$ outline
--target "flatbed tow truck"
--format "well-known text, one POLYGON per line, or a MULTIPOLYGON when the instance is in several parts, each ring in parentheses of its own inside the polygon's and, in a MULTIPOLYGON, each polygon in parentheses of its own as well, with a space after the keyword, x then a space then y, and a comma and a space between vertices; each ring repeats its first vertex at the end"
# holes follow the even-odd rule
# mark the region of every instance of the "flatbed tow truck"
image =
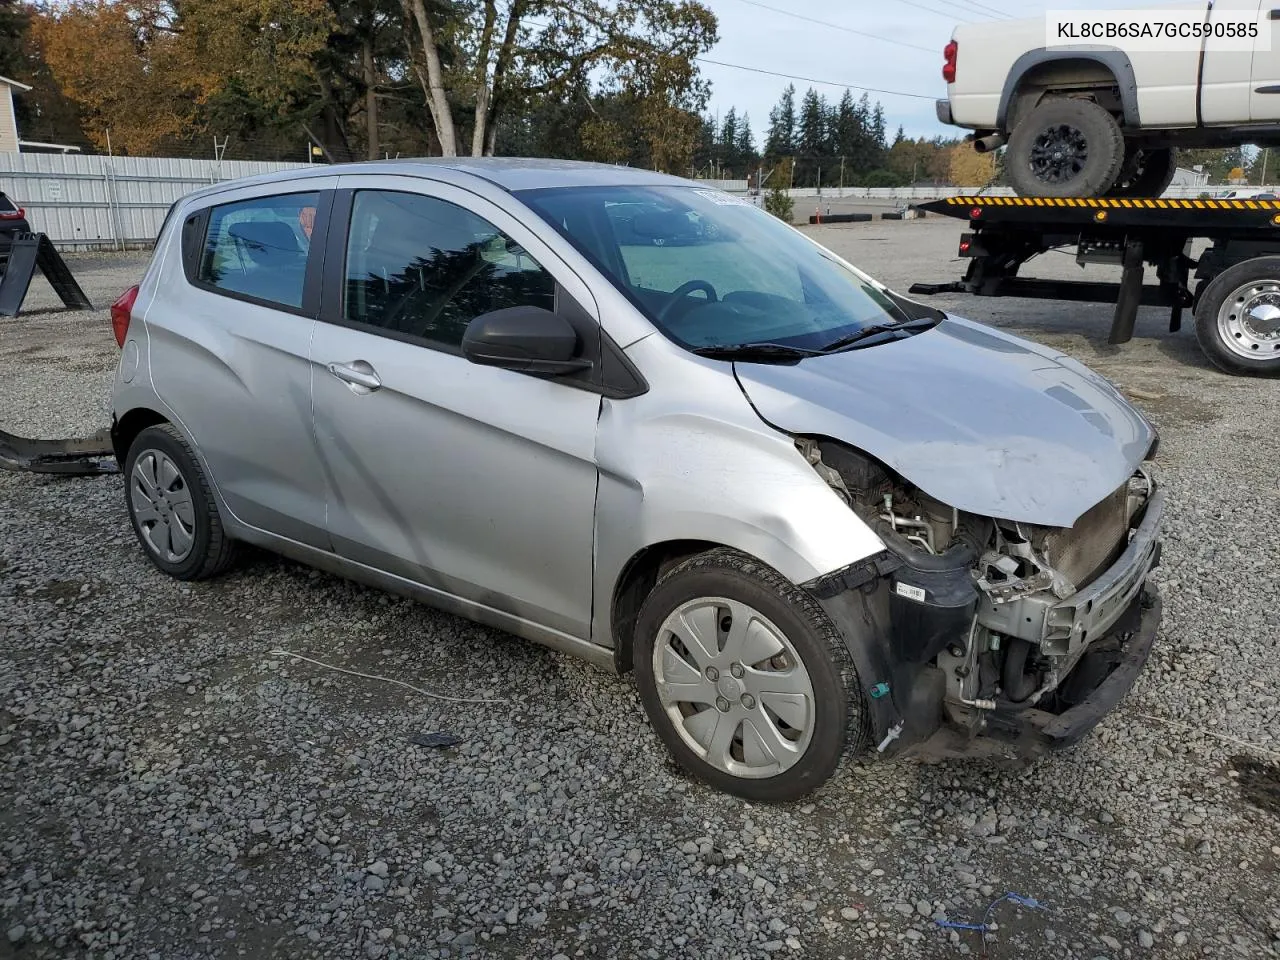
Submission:
POLYGON ((1115 303, 1109 343, 1120 344, 1132 339, 1138 306, 1169 307, 1169 331, 1179 331, 1185 309, 1193 311, 1197 340, 1209 360, 1229 374, 1280 375, 1280 201, 1244 199, 1051 198, 968 195, 919 204, 923 210, 967 221, 973 229, 962 234, 958 254, 970 261, 961 281, 913 284, 909 292, 918 295, 949 293, 1115 303), (1075 247, 1078 264, 1117 264, 1123 269, 1119 282, 1049 280, 1018 276, 1020 269, 1037 255, 1064 247, 1075 247), (1189 255, 1194 240, 1211 241, 1199 257, 1189 255), (1155 267, 1156 283, 1145 283, 1145 266, 1155 267))

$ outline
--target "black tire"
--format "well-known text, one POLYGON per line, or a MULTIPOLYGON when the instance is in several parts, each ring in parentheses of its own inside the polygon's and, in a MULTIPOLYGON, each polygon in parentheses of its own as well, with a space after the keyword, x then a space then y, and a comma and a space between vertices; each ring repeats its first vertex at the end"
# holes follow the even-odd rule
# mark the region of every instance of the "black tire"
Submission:
POLYGON ((1059 98, 1044 101, 1018 122, 1009 139, 1005 168, 1009 182, 1019 196, 1066 197, 1099 197, 1112 188, 1120 172, 1124 157, 1124 139, 1116 119, 1102 107, 1090 100, 1059 98))
POLYGON ((178 430, 168 423, 149 427, 141 431, 130 446, 125 462, 125 498, 132 526, 145 554, 160 570, 180 580, 199 580, 213 577, 225 570, 234 559, 235 543, 225 532, 207 479, 187 441, 178 430), (168 523, 178 522, 190 537, 190 546, 179 555, 176 551, 167 554, 153 541, 161 536, 154 532, 161 521, 140 518, 139 514, 148 504, 163 512, 168 523), (176 468, 177 478, 170 483, 155 484, 155 489, 163 488, 162 506, 155 507, 156 500, 147 493, 145 477, 135 474, 141 460, 146 468, 162 461, 163 457, 176 468), (190 512, 180 505, 189 501, 184 494, 189 495, 190 512))
POLYGON ((1120 174, 1107 196, 1155 198, 1160 197, 1170 185, 1176 173, 1177 165, 1176 149, 1170 148, 1145 148, 1129 145, 1126 151, 1120 174))
POLYGON ((1197 292, 1199 303, 1195 311, 1196 337, 1203 352, 1214 365, 1227 373, 1260 376, 1280 374, 1280 330, 1274 321, 1258 321, 1224 309, 1233 301, 1245 310, 1274 306, 1280 311, 1280 255, 1256 258, 1238 263, 1224 270, 1206 286, 1203 280, 1197 292), (1252 283, 1257 285, 1255 289, 1241 291, 1252 283), (1256 323, 1272 329, 1256 330, 1256 323))
MULTIPOLYGON (((753 801, 772 802, 791 800, 806 795, 829 779, 846 753, 859 753, 865 748, 869 724, 866 703, 861 694, 858 676, 838 631, 815 600, 767 565, 732 550, 718 549, 684 561, 663 576, 642 605, 636 624, 634 662, 639 693, 653 727, 681 767, 714 787, 753 801), (711 764, 688 746, 661 702, 653 661, 660 630, 667 617, 686 603, 702 598, 721 598, 748 605, 779 629, 793 648, 808 675, 813 695, 812 729, 807 746, 793 764, 774 776, 741 777, 711 764)), ((741 758, 746 727, 735 727, 734 749, 741 758)), ((764 715, 764 694, 755 709, 764 715)))

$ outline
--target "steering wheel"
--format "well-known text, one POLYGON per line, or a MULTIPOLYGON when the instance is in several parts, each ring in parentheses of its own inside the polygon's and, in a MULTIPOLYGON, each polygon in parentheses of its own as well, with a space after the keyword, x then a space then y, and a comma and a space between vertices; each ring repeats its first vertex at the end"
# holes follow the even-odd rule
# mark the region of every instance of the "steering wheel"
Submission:
POLYGON ((718 296, 714 287, 707 281, 695 279, 681 285, 669 295, 669 299, 659 311, 658 317, 659 321, 665 321, 668 315, 676 305, 685 299, 690 293, 701 290, 706 294, 708 303, 714 303, 718 301, 718 296))

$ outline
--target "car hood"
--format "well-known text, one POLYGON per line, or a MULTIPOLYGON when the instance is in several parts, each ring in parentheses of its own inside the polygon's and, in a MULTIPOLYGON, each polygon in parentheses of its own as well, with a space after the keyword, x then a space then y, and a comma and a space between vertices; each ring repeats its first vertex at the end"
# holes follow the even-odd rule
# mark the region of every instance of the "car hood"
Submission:
POLYGON ((791 366, 736 362, 736 378, 762 419, 788 433, 825 436, 845 443, 877 458, 927 494, 958 509, 985 516, 1064 528, 1122 484, 1143 460, 1156 435, 1150 425, 1104 378, 1057 352, 966 320, 949 317, 931 330, 885 344, 809 358, 791 366))

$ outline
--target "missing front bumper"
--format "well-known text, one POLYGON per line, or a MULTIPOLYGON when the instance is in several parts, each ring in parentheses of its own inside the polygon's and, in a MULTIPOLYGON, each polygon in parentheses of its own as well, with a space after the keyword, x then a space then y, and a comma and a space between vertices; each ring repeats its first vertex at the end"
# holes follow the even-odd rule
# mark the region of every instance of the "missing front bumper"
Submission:
POLYGON ((986 600, 979 606, 978 619, 980 624, 992 632, 1028 640, 1038 645, 1046 654, 1066 656, 1073 662, 1093 640, 1106 634, 1130 606, 1159 561, 1161 544, 1160 533, 1165 502, 1165 493, 1159 489, 1153 491, 1125 549, 1112 565, 1087 586, 1066 599, 1058 600, 1047 594, 1036 594, 999 604, 986 600))
POLYGON ((1155 585, 1145 583, 1125 613, 1131 614, 1137 626, 1122 641, 1109 669, 1090 690, 1080 691, 1079 700, 1060 712, 1004 705, 988 713, 986 727, 981 735, 974 737, 952 727, 944 726, 928 739, 907 749, 904 755, 928 758, 993 756, 1007 758, 1029 759, 1049 751, 1073 745, 1095 728, 1102 719, 1116 707, 1132 688, 1148 659, 1156 637, 1162 613, 1162 601, 1155 585))
POLYGON ((71 475, 93 475, 118 472, 109 430, 103 430, 89 437, 51 440, 25 438, 0 430, 0 469, 15 471, 71 475))

